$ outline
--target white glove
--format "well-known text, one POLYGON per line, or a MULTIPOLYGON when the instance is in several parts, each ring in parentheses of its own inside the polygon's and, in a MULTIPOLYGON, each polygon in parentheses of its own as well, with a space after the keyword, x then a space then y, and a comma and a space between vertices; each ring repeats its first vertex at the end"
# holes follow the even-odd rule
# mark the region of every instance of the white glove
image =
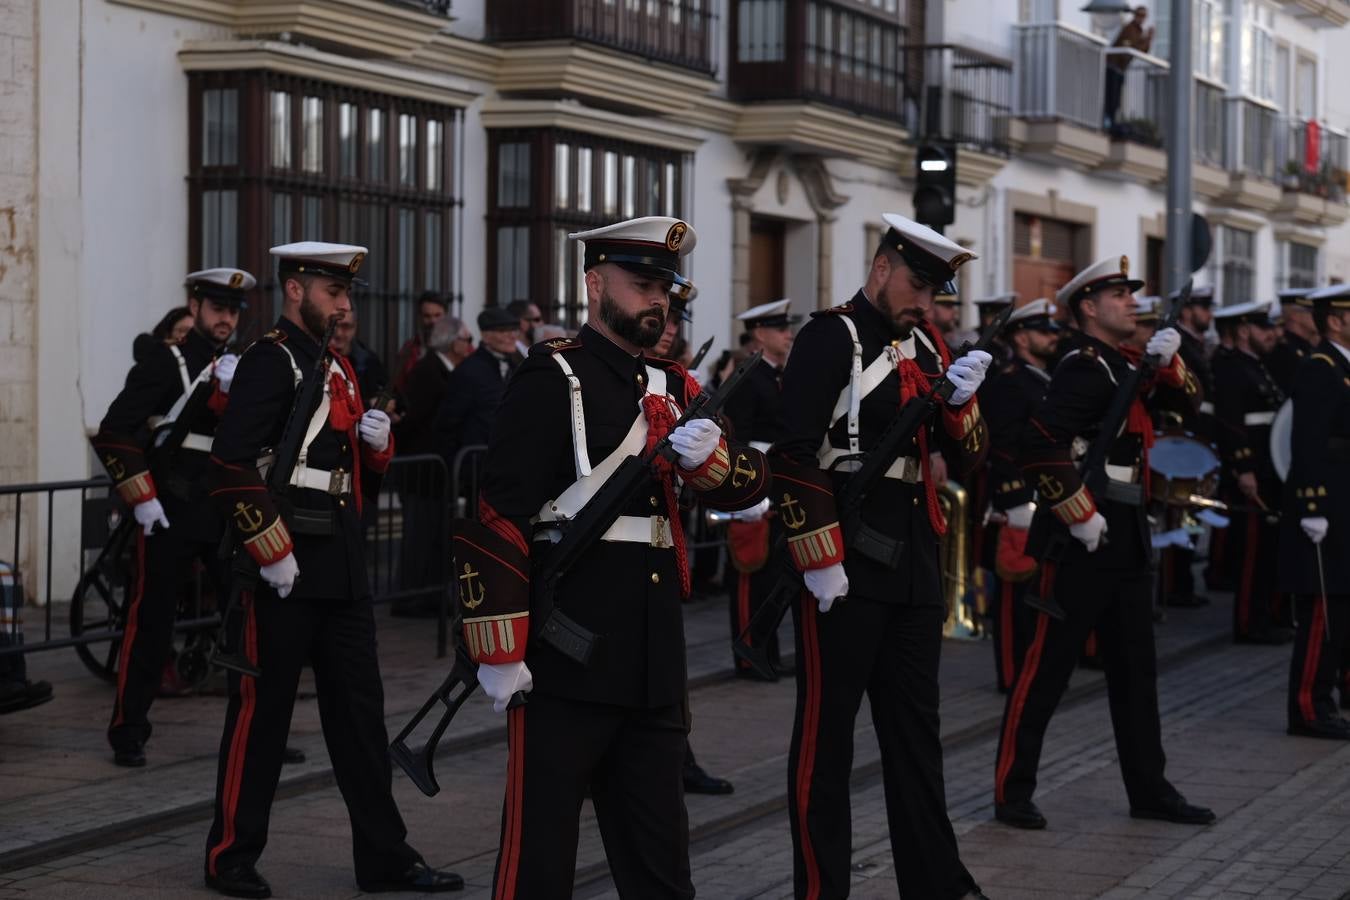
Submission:
POLYGON ((1145 347, 1145 355, 1156 355, 1160 360, 1160 364, 1164 367, 1168 366, 1181 345, 1181 336, 1175 328, 1167 328, 1157 332, 1150 338, 1145 347))
POLYGON ((1034 504, 1028 502, 1007 510, 1005 514, 1008 525, 1014 528, 1025 530, 1030 528, 1035 510, 1034 504))
POLYGON ((1074 524, 1069 526, 1070 534, 1082 543, 1089 553, 1095 552, 1099 545, 1107 529, 1107 523, 1104 517, 1098 512, 1094 512, 1092 516, 1086 521, 1074 524))
POLYGON ((808 570, 802 574, 807 588, 818 601, 818 609, 822 614, 829 611, 837 599, 846 595, 849 587, 849 582, 842 563, 837 563, 824 568, 808 570))
POLYGON ((498 713, 504 712, 513 695, 517 692, 529 692, 532 688, 532 676, 525 663, 521 662, 498 664, 480 664, 477 671, 478 681, 485 694, 493 699, 493 710, 498 713))
POLYGON ((389 417, 386 413, 380 410, 367 410, 361 417, 358 427, 360 438, 378 453, 383 451, 388 447, 391 425, 389 417))
POLYGON ((160 501, 155 497, 135 505, 132 511, 137 522, 143 529, 144 534, 149 537, 154 527, 158 523, 162 529, 168 529, 170 525, 160 501))
POLYGON ((214 375, 222 392, 228 394, 240 357, 235 354, 225 354, 220 357, 215 364, 214 375))
POLYGON ((673 430, 669 435, 671 444, 678 453, 680 466, 687 470, 697 469, 709 458, 716 449, 721 437, 721 430, 717 423, 707 418, 699 418, 690 421, 673 430))
POLYGON ((770 500, 766 497, 757 504, 746 509, 729 512, 729 518, 733 521, 753 523, 762 520, 770 507, 770 500))
POLYGON ((1300 518, 1300 526, 1309 539, 1315 544, 1320 544, 1325 537, 1329 529, 1329 522, 1327 518, 1323 517, 1300 518))
POLYGON ((277 562, 262 566, 259 570, 261 577, 268 586, 274 589, 280 598, 285 598, 290 594, 298 577, 299 572, 298 565, 293 553, 289 553, 277 562))
POLYGON ((972 398, 984 380, 988 368, 992 361, 992 357, 989 353, 979 350, 972 350, 966 354, 953 361, 946 371, 946 377, 957 387, 947 402, 952 406, 961 406, 972 398))

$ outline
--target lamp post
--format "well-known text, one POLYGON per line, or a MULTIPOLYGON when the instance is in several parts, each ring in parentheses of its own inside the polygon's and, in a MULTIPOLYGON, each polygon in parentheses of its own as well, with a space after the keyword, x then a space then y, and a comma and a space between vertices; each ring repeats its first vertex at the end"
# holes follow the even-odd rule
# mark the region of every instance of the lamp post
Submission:
POLYGON ((1171 99, 1167 132, 1167 149, 1170 162, 1167 181, 1166 292, 1179 291, 1194 269, 1191 244, 1192 224, 1192 117, 1193 101, 1192 78, 1192 17, 1191 0, 1171 0, 1171 24, 1169 54, 1171 99))

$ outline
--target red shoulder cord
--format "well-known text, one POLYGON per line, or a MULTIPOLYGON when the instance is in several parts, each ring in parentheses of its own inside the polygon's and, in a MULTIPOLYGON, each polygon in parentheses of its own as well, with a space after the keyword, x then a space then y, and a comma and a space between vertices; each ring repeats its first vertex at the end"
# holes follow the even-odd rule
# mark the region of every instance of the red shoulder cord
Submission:
MULTIPOLYGON (((1139 391, 1132 400, 1127 417, 1125 431, 1136 434, 1141 438, 1141 479, 1143 486, 1145 501, 1149 499, 1150 480, 1147 476, 1149 469, 1149 457, 1155 438, 1152 420, 1142 398, 1154 385, 1150 382, 1141 382, 1139 391)), ((1117 349, 1133 365, 1138 366, 1143 354, 1138 349, 1121 344, 1117 349)))
MULTIPOLYGON (((946 535, 947 523, 942 513, 931 471, 931 460, 928 444, 928 427, 924 425, 918 431, 917 438, 926 505, 931 527, 939 538, 946 535)), ((931 378, 922 371, 914 359, 900 358, 898 365, 900 380, 900 401, 902 406, 910 400, 927 392, 931 387, 931 378)), ((945 343, 936 333, 928 323, 924 321, 923 326, 936 348, 944 371, 951 364, 950 353, 945 343)))
MULTIPOLYGON (((663 488, 679 574, 682 599, 688 599, 691 589, 687 548, 674 485, 674 469, 671 463, 663 457, 657 457, 656 468, 663 488)), ((666 396, 647 393, 642 400, 642 409, 648 425, 646 448, 649 453, 673 428, 676 420, 666 396)), ((671 365, 668 370, 671 376, 682 379, 686 388, 686 397, 696 395, 699 389, 696 382, 679 365, 671 365)))
POLYGON ((352 454, 352 468, 353 494, 357 516, 361 515, 362 508, 360 448, 357 426, 363 413, 363 404, 355 372, 349 360, 340 353, 336 353, 331 356, 336 360, 346 375, 346 380, 336 372, 330 372, 329 393, 330 404, 329 423, 336 430, 346 433, 352 454))

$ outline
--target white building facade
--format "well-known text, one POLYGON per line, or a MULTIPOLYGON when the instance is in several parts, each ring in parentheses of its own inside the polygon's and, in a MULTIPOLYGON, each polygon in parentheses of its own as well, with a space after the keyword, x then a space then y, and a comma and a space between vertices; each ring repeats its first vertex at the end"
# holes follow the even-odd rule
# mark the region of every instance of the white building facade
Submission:
MULTIPOLYGON (((301 238, 366 243, 368 288, 357 298, 363 338, 386 358, 411 333, 414 299, 425 289, 446 294, 469 321, 484 305, 531 298, 551 320, 574 326, 584 314, 576 252, 564 234, 638 214, 679 214, 699 231, 688 272, 700 288, 690 339, 735 343, 734 313, 784 295, 802 312, 847 300, 862 282, 884 211, 912 212, 915 143, 937 138, 957 145, 957 219, 945 232, 980 255, 961 272, 964 299, 1016 289, 1024 301, 1053 292, 1076 269, 1106 255, 1127 254, 1154 291, 1161 290, 1167 167, 1192 164, 1197 208, 1214 226, 1215 250, 1200 277, 1227 303, 1272 297, 1277 288, 1350 277, 1346 184, 1350 99, 1334 89, 1350 80, 1350 2, 1338 0, 1196 0, 1194 158, 1179 161, 1166 154, 1166 22, 1147 54, 1109 49, 1121 20, 1095 21, 1068 0, 431 0, 0 0, 0 41, 30 40, 0 66, 0 115, 27 121, 0 149, 0 276, 2 421, 29 421, 9 480, 82 478, 93 470, 85 444, 130 366, 132 339, 183 298, 183 274, 210 265, 238 265, 257 273, 261 288, 245 329, 256 335, 274 316, 267 246, 301 238), (1128 54, 1120 110, 1106 123, 1107 69, 1128 54), (17 207, 26 251, 6 246, 4 206, 17 207)), ((1171 0, 1151 0, 1151 19, 1166 19, 1171 0)))

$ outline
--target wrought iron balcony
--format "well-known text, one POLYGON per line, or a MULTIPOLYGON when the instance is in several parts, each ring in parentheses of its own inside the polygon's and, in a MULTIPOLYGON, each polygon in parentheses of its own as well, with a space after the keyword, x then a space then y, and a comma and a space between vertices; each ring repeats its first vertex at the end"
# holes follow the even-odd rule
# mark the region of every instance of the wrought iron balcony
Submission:
POLYGON ((1345 132, 1333 130, 1323 124, 1295 118, 1281 120, 1280 127, 1279 166, 1284 188, 1342 203, 1346 200, 1346 175, 1350 168, 1350 141, 1345 132))
POLYGON ((1113 47, 1105 50, 1103 125, 1113 140, 1124 140, 1158 148, 1162 148, 1167 112, 1170 106, 1169 87, 1170 65, 1165 61, 1134 49, 1113 47), (1118 97, 1112 92, 1119 90, 1118 97))
POLYGON ((922 88, 919 95, 918 125, 911 130, 920 137, 947 140, 993 154, 1006 155, 1009 151, 1009 120, 1012 104, 1012 62, 961 46, 942 44, 938 45, 912 45, 904 48, 906 72, 918 74, 922 88))
POLYGON ((1226 168, 1227 106, 1222 86, 1197 78, 1195 82, 1193 151, 1196 162, 1218 169, 1226 168))
POLYGON ((1016 91, 1016 115, 1031 120, 1061 120, 1093 130, 1101 129, 1103 122, 1104 79, 1104 41, 1094 35, 1056 23, 1015 25, 1015 44, 1017 52, 1016 91))
POLYGON ((625 52, 651 61, 665 63, 703 73, 712 73, 716 67, 714 53, 716 30, 715 0, 491 0, 487 4, 487 32, 489 41, 510 42, 550 41, 579 41, 625 52))
POLYGON ((740 101, 807 100, 900 122, 904 117, 905 60, 901 51, 906 33, 897 11, 887 12, 843 0, 734 0, 730 25, 730 61, 728 69, 728 90, 731 98, 740 101))

